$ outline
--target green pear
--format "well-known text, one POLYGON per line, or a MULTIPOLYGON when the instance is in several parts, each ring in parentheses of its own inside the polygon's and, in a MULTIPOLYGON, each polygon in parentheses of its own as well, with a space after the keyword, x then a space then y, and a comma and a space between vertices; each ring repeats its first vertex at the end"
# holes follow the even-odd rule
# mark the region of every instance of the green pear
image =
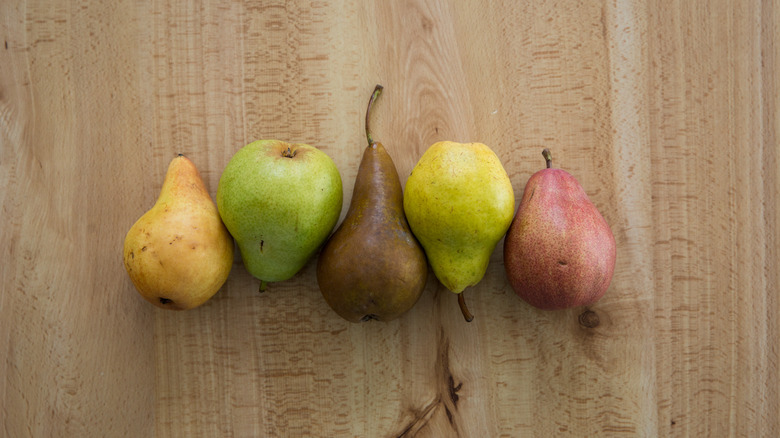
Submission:
POLYGON ((186 310, 202 305, 216 293, 226 281, 233 263, 233 240, 220 219, 218 212, 194 164, 187 158, 180 154, 170 162, 160 194, 154 206, 137 220, 125 236, 123 256, 125 268, 138 292, 149 302, 162 308, 174 310, 186 310))
POLYGON ((293 277, 312 257, 328 237, 339 219, 342 207, 342 183, 337 167, 329 156, 315 147, 304 144, 292 144, 277 140, 259 140, 244 146, 230 160, 221 176, 217 192, 217 206, 223 221, 238 245, 244 264, 250 274, 261 280, 261 291, 266 283, 282 281, 293 277))
POLYGON ((497 244, 505 234, 512 220, 514 212, 514 195, 511 182, 498 157, 488 146, 480 143, 460 143, 444 141, 436 143, 427 149, 414 168, 406 183, 404 198, 404 207, 411 230, 420 242, 435 275, 446 288, 459 295, 459 303, 466 319, 472 318, 465 305, 462 292, 466 288, 477 284, 484 277, 491 256, 497 244))
POLYGON ((612 279, 616 258, 616 243, 610 227, 575 178, 565 170, 552 168, 552 156, 547 148, 542 151, 548 167, 535 172, 529 179, 515 217, 504 241, 504 257, 506 274, 516 294, 534 307, 547 310, 563 309, 594 304, 603 296, 612 279))
POLYGON ((319 256, 317 270, 318 285, 326 301, 335 312, 348 321, 355 322, 372 320, 389 321, 398 317, 412 308, 418 300, 425 287, 428 269, 425 254, 413 235, 404 216, 402 187, 394 163, 382 144, 373 141, 369 128, 369 115, 372 104, 383 88, 378 85, 371 96, 366 114, 366 134, 368 142, 358 172, 349 209, 344 220, 323 248, 319 256))

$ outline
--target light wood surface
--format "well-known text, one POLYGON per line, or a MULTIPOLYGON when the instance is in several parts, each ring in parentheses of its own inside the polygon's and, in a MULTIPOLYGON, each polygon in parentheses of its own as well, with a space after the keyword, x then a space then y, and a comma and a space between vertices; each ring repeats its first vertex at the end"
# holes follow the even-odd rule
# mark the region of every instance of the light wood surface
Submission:
POLYGON ((431 437, 606 436, 780 436, 778 205, 778 57, 780 6, 772 0, 658 1, 283 1, 242 2, 32 1, 0 1, 0 394, 0 436, 233 436, 431 437), (480 141, 492 147, 509 173, 518 201, 528 176, 543 166, 541 148, 551 147, 556 164, 575 175, 611 225, 618 244, 617 270, 607 295, 592 308, 601 324, 589 329, 578 322, 585 309, 551 312, 532 309, 513 294, 505 277, 499 244, 483 282, 465 292, 476 320, 464 323, 454 297, 432 277, 415 309, 393 323, 349 324, 329 309, 317 289, 313 260, 294 279, 273 285, 263 296, 238 259, 224 288, 203 307, 182 313, 156 309, 140 298, 123 269, 120 252, 126 231, 155 201, 169 160, 180 151, 194 160, 214 197, 222 169, 235 151, 253 139, 274 138, 313 144, 329 154, 342 172, 346 209, 364 144, 362 115, 375 83, 386 86, 374 112, 373 132, 394 158, 402 183, 426 148, 437 140, 480 141))

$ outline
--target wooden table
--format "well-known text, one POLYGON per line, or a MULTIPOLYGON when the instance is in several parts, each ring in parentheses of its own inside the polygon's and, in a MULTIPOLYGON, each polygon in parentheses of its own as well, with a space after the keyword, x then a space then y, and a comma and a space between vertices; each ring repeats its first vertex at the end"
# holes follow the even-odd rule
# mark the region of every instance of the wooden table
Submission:
POLYGON ((330 437, 773 436, 780 434, 778 208, 778 94, 780 7, 775 1, 401 1, 101 2, 11 0, 0 2, 0 252, 0 436, 46 436, 326 436, 330 437), (455 300, 432 276, 418 305, 397 322, 353 324, 341 320, 324 302, 317 287, 313 260, 295 277, 262 294, 238 259, 224 288, 204 306, 188 312, 160 311, 139 298, 123 268, 121 250, 125 232, 155 201, 169 160, 180 151, 194 160, 214 197, 221 172, 234 152, 254 139, 275 138, 313 144, 334 158, 344 182, 345 214, 364 144, 363 113, 374 84, 386 86, 374 112, 373 135, 388 147, 403 181, 427 147, 438 140, 479 141, 491 146, 505 165, 518 199, 529 176, 544 165, 541 148, 550 147, 558 165, 575 175, 611 225, 619 245, 616 272, 606 296, 592 308, 601 321, 594 329, 577 322, 584 309, 550 312, 536 310, 515 297, 506 280, 499 243, 483 282, 467 291, 475 322, 464 323, 455 300))

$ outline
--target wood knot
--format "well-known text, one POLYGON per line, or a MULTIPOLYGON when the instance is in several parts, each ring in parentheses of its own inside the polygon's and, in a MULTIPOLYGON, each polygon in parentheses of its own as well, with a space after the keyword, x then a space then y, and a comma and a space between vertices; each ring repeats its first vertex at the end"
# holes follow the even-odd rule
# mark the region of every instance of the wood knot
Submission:
POLYGON ((463 383, 462 382, 456 385, 455 384, 454 379, 451 374, 448 378, 448 390, 450 399, 452 402, 454 407, 457 407, 458 402, 460 397, 457 393, 462 389, 463 383))
POLYGON ((597 327, 600 323, 600 319, 597 313, 591 310, 587 310, 578 316, 578 320, 580 325, 587 328, 593 328, 597 327))

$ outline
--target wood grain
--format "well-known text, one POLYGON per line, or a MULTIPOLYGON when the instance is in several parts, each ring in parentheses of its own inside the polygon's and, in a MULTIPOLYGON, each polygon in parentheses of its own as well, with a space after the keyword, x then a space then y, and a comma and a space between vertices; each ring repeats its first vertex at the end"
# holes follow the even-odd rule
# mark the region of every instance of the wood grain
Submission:
POLYGON ((0 436, 420 436, 777 436, 780 432, 780 329, 778 219, 778 54, 780 10, 773 1, 598 1, 556 0, 479 2, 424 0, 381 1, 119 2, 19 0, 0 3, 0 252, 0 436), (605 297, 593 307, 554 312, 537 311, 516 298, 506 280, 499 243, 483 282, 465 292, 476 320, 464 323, 454 297, 430 276, 424 295, 412 311, 393 323, 349 324, 330 310, 317 289, 313 260, 292 280, 271 285, 264 295, 238 259, 224 288, 204 306, 184 313, 155 309, 137 295, 121 265, 121 245, 128 227, 155 201, 169 160, 179 152, 191 157, 214 196, 221 172, 234 152, 253 139, 274 138, 312 144, 329 154, 342 172, 346 209, 364 146, 363 111, 375 83, 386 87, 374 110, 373 131, 394 159, 403 183, 425 148, 438 140, 479 141, 492 147, 506 167, 518 199, 529 176, 544 165, 540 149, 551 147, 556 164, 575 175, 611 225, 618 244, 617 272, 605 297))
POLYGON ((146 143, 140 114, 142 104, 133 85, 141 79, 140 51, 123 39, 136 34, 137 16, 131 3, 115 3, 108 9, 81 7, 69 4, 3 2, 0 6, 3 44, 0 48, 0 127, 2 202, 0 325, 0 406, 0 435, 11 437, 34 436, 144 435, 154 425, 154 387, 153 314, 130 293, 121 262, 122 230, 146 204, 143 193, 151 195, 160 185, 141 177, 147 162, 139 156, 138 145, 146 143))

